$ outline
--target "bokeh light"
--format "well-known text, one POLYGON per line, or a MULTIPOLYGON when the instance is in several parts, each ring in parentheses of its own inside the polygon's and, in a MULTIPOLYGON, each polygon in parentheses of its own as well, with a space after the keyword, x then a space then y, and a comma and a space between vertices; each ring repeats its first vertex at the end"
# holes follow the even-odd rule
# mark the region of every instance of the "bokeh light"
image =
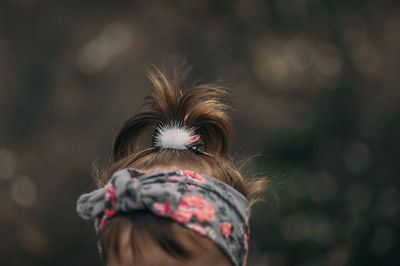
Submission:
POLYGON ((107 161, 113 139, 124 121, 136 111, 151 87, 144 70, 151 64, 168 66, 185 57, 193 69, 188 78, 188 85, 193 81, 212 82, 218 80, 232 89, 235 111, 231 114, 235 130, 232 152, 239 160, 256 153, 254 172, 264 173, 275 181, 281 205, 257 203, 253 210, 248 266, 353 266, 398 265, 400 245, 400 186, 399 181, 400 117, 400 1, 245 0, 223 1, 202 0, 154 1, 75 1, 3 0, 0 7, 0 223, 3 245, 0 251, 0 265, 78 265, 100 265, 92 223, 80 220, 75 213, 75 204, 79 195, 95 188, 91 177, 93 160, 107 161))

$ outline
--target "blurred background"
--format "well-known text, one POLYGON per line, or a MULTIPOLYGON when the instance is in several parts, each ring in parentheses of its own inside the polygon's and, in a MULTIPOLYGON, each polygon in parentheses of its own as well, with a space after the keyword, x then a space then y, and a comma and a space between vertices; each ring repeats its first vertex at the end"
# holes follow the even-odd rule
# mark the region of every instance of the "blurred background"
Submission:
POLYGON ((236 112, 233 116, 235 138, 232 149, 234 155, 241 158, 254 154, 260 155, 255 161, 258 170, 276 179, 281 204, 279 208, 260 203, 254 207, 251 225, 252 233, 248 266, 399 265, 400 225, 399 155, 400 145, 399 101, 400 97, 400 1, 349 0, 345 1, 323 0, 180 0, 139 1, 71 0, 0 0, 0 265, 100 265, 92 222, 80 220, 75 213, 77 196, 94 188, 90 177, 92 160, 108 157, 113 139, 123 122, 134 113, 151 87, 145 75, 145 67, 184 56, 193 68, 191 77, 207 82, 220 80, 234 91, 236 112))

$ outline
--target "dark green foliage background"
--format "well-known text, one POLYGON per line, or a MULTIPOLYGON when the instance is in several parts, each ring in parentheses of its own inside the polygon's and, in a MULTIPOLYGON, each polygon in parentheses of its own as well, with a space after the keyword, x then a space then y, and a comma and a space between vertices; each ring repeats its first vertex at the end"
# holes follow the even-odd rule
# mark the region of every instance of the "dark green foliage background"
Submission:
POLYGON ((233 91, 236 111, 231 118, 236 129, 232 152, 238 158, 259 154, 254 162, 258 172, 267 174, 277 182, 280 207, 259 203, 253 209, 249 261, 249 265, 266 265, 277 266, 398 265, 400 208, 399 173, 400 128, 399 119, 400 6, 398 1, 264 0, 99 1, 1 0, 0 5, 0 201, 0 265, 99 265, 92 223, 80 220, 75 213, 75 202, 79 195, 92 189, 91 164, 96 157, 106 158, 121 124, 136 110, 151 88, 144 71, 151 63, 158 65, 183 57, 194 67, 189 79, 211 82, 219 79, 233 91))

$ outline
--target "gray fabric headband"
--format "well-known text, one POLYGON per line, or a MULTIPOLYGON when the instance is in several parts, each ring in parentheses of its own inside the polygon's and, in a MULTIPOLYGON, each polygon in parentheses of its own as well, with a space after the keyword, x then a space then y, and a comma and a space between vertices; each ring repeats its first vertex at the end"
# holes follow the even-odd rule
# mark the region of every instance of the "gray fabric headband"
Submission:
POLYGON ((248 249, 248 240, 250 233, 249 224, 250 206, 248 200, 239 192, 228 185, 214 178, 191 171, 179 170, 162 171, 150 173, 145 173, 133 168, 126 168, 115 173, 105 187, 80 196, 77 203, 77 212, 82 219, 95 219, 95 226, 97 234, 108 219, 119 213, 128 213, 143 209, 151 210, 154 214, 170 218, 187 228, 210 239, 221 248, 235 266, 242 266, 246 264, 248 249))

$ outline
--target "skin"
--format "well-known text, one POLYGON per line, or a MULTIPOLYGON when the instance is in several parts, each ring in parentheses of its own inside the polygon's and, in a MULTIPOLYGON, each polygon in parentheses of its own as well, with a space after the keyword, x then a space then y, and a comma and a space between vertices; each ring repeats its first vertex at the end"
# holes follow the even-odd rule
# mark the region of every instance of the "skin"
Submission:
POLYGON ((134 261, 133 255, 131 251, 130 241, 129 237, 130 233, 130 229, 128 228, 122 231, 120 238, 120 246, 119 259, 111 257, 107 263, 107 266, 135 266, 139 265, 148 266, 162 266, 166 265, 183 266, 202 266, 206 265, 221 266, 231 266, 230 260, 228 258, 212 241, 193 232, 177 224, 174 224, 173 229, 176 235, 193 256, 188 259, 177 259, 171 256, 167 253, 156 243, 151 239, 143 235, 140 238, 140 247, 143 252, 134 261))

